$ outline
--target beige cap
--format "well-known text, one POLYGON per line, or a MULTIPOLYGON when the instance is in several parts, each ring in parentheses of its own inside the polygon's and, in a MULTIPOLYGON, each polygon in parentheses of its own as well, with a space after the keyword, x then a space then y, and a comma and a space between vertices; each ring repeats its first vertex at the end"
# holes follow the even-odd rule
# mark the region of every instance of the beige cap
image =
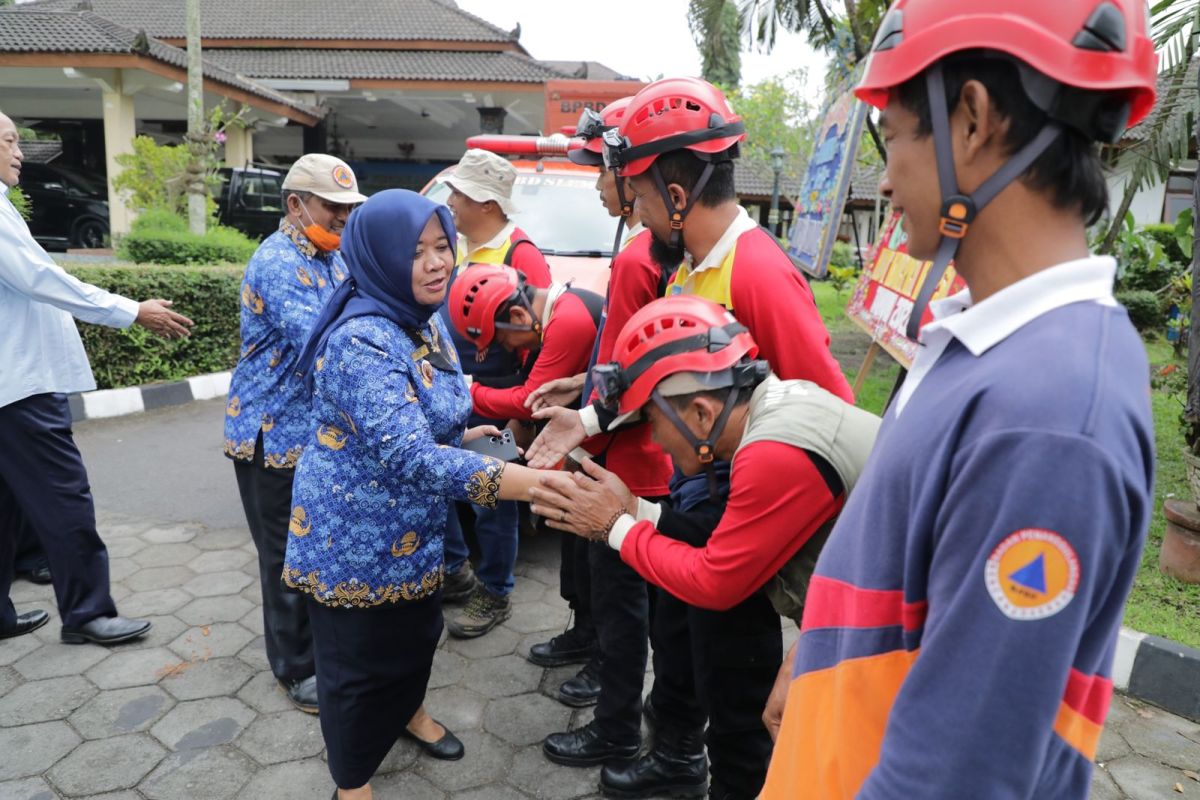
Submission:
POLYGON ((288 172, 283 183, 283 189, 308 192, 332 203, 347 204, 363 203, 368 199, 358 191, 357 179, 347 163, 336 157, 324 154, 307 154, 297 160, 288 172))
POLYGON ((461 158, 452 174, 446 176, 443 181, 462 194, 477 202, 495 201, 507 216, 511 216, 516 210, 512 200, 512 191, 517 172, 509 161, 494 153, 480 149, 469 149, 461 158))

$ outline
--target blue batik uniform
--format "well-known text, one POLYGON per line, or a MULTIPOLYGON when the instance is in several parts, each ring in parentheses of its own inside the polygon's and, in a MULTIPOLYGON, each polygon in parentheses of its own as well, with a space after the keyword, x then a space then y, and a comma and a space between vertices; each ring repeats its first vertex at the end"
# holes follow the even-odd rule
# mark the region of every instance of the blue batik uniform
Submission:
POLYGON ((310 434, 309 403, 300 382, 295 379, 296 361, 325 302, 346 277, 346 265, 337 251, 322 253, 293 224, 286 222, 260 245, 247 266, 241 292, 241 355, 233 376, 226 409, 224 451, 231 459, 252 462, 257 436, 263 434, 263 460, 268 468, 293 469, 310 434))
POLYGON ((317 360, 312 428, 296 474, 284 577, 287 583, 326 605, 361 607, 422 599, 441 587, 443 576, 443 536, 449 498, 494 507, 503 463, 459 448, 471 407, 470 396, 444 325, 436 314, 416 335, 379 316, 354 317, 330 334, 323 356, 317 360))

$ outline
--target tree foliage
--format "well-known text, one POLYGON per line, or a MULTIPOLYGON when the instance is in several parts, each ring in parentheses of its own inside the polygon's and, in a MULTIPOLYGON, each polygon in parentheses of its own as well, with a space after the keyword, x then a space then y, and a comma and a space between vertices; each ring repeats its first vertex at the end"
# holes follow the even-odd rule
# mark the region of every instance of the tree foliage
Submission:
POLYGON ((733 0, 690 0, 688 16, 689 26, 701 56, 703 77, 710 82, 728 89, 738 87, 741 79, 741 43, 740 22, 738 8, 733 0))
POLYGON ((735 111, 742 117, 747 130, 747 136, 743 146, 742 158, 770 168, 771 160, 770 152, 776 147, 782 147, 786 154, 784 172, 788 179, 785 184, 796 184, 812 148, 817 125, 816 110, 810 98, 806 69, 797 69, 782 75, 771 77, 753 85, 729 92, 728 97, 735 111))

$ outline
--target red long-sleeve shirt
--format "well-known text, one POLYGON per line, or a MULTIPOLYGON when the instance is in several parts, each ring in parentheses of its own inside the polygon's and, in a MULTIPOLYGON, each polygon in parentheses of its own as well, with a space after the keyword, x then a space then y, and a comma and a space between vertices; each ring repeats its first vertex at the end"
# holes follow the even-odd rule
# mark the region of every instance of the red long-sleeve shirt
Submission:
POLYGON ((495 388, 473 383, 470 389, 475 411, 480 416, 495 419, 532 419, 532 411, 524 406, 525 401, 534 390, 552 380, 577 375, 586 369, 597 333, 597 327, 583 301, 574 294, 568 292, 561 295, 555 303, 549 320, 544 329, 541 350, 525 382, 517 386, 506 388, 495 388))
MULTIPOLYGON (((662 270, 650 255, 651 232, 643 229, 613 260, 606 303, 606 319, 600 339, 597 364, 605 364, 611 361, 618 336, 633 314, 660 296, 662 270)), ((619 476, 634 494, 644 497, 659 497, 667 495, 672 466, 669 457, 651 439, 650 425, 638 424, 614 433, 593 437, 584 443, 584 448, 594 455, 604 452, 606 468, 619 476)), ((584 399, 590 402, 596 398, 594 391, 592 397, 584 399)))
POLYGON ((849 402, 853 402, 852 390, 829 348, 829 337, 807 282, 768 233, 759 227, 752 227, 741 234, 719 264, 700 271, 692 271, 683 266, 667 292, 697 295, 727 307, 750 332, 759 348, 760 357, 767 361, 776 375, 785 380, 808 380, 849 402))
POLYGON ((835 497, 809 455, 802 449, 778 442, 762 441, 746 446, 733 458, 729 498, 722 519, 703 549, 665 536, 648 521, 637 522, 628 532, 620 546, 620 557, 648 581, 663 588, 689 605, 724 611, 741 602, 766 583, 793 556, 824 523, 841 510, 845 496, 844 492, 835 497))

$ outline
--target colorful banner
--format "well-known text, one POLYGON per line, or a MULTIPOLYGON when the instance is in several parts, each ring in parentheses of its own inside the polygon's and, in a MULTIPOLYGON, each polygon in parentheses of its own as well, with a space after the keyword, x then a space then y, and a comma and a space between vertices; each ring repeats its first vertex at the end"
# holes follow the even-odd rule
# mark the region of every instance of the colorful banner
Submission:
POLYGON ((795 220, 789 239, 787 250, 792 259, 808 274, 820 279, 826 274, 847 198, 857 149, 868 108, 847 88, 828 109, 815 141, 814 150, 809 161, 804 182, 796 199, 795 220))
MULTIPOLYGON (((918 261, 907 254, 906 239, 899 214, 893 213, 878 238, 869 264, 864 268, 846 310, 849 317, 867 332, 881 347, 906 368, 910 367, 918 345, 904 335, 916 296, 932 264, 928 261, 918 261)), ((934 301, 967 288, 950 264, 932 297, 934 301)), ((931 319, 931 312, 926 307, 922 325, 931 319)))

